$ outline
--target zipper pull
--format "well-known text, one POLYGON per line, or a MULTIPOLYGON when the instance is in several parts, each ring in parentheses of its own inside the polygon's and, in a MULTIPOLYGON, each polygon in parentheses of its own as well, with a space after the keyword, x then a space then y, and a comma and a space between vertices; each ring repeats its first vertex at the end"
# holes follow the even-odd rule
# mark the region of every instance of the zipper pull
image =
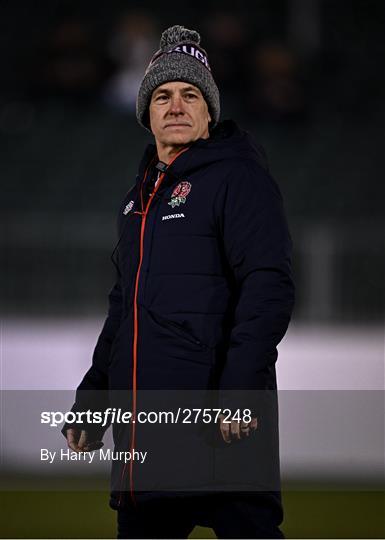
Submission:
POLYGON ((155 168, 162 172, 163 174, 167 169, 168 165, 165 163, 161 161, 159 161, 156 166, 155 168))

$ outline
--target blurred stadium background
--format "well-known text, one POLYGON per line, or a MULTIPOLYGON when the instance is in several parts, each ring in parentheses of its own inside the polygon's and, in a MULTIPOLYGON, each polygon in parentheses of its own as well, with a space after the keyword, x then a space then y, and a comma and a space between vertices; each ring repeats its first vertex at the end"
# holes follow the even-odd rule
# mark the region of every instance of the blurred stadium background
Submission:
MULTIPOLYGON (((115 275, 109 256, 116 239, 116 212, 124 195, 134 182, 138 161, 151 136, 138 126, 134 113, 137 88, 162 31, 174 23, 199 30, 221 93, 222 118, 232 118, 255 135, 268 154, 271 171, 282 191, 294 243, 294 267, 298 298, 292 324, 279 350, 278 377, 282 390, 378 391, 383 406, 384 364, 383 314, 385 301, 384 278, 384 91, 384 0, 279 0, 180 2, 68 1, 34 2, 22 0, 0 3, 1 72, 0 99, 1 255, 2 354, 1 389, 73 389, 86 369, 107 308, 107 295, 115 275)), ((297 455, 282 447, 285 510, 284 530, 289 538, 380 538, 385 536, 383 482, 383 410, 365 418, 380 442, 374 450, 369 439, 360 442, 353 464, 344 459, 347 443, 326 460, 316 440, 310 454, 297 455)), ((27 452, 19 453, 18 473, 32 480, 30 490, 2 492, 1 498, 6 517, 0 528, 1 537, 114 537, 114 513, 107 508, 107 492, 75 493, 78 480, 66 479, 75 492, 33 491, 34 482, 41 480, 27 452)), ((212 531, 196 528, 191 537, 213 536, 212 531)))

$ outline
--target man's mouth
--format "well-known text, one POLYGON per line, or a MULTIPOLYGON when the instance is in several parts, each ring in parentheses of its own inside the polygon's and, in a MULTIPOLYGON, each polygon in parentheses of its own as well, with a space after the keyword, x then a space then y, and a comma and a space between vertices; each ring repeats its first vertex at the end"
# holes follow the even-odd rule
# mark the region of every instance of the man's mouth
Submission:
POLYGON ((189 124, 175 123, 171 124, 169 124, 165 125, 165 128, 172 127, 192 127, 189 124))

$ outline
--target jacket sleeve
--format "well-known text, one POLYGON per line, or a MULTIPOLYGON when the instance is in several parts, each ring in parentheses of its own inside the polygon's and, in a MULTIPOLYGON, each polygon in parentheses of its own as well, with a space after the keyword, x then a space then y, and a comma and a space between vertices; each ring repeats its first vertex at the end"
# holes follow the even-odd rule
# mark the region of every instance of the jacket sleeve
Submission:
MULTIPOLYGON (((109 307, 108 314, 94 350, 91 367, 86 373, 77 389, 75 403, 70 411, 101 411, 109 406, 108 395, 108 370, 109 358, 112 344, 121 322, 122 310, 122 295, 120 281, 119 278, 109 294, 109 307)), ((101 428, 99 424, 93 424, 77 425, 65 424, 62 429, 62 432, 65 437, 67 428, 75 427, 87 430, 92 440, 96 440, 101 439, 108 426, 101 428)))
POLYGON ((235 300, 223 367, 219 380, 219 387, 223 405, 231 406, 228 390, 244 391, 249 390, 263 390, 275 388, 275 370, 274 365, 277 359, 277 346, 287 330, 294 303, 294 286, 291 275, 291 252, 292 244, 284 212, 282 197, 276 183, 264 169, 252 161, 242 161, 223 188, 220 200, 220 217, 219 221, 223 246, 233 285, 235 300))

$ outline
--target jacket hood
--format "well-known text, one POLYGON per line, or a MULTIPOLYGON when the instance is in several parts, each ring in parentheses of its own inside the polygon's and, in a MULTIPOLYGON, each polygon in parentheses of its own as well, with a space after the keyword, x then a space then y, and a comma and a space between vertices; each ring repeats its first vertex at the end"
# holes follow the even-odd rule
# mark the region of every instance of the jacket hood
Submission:
MULTIPOLYGON (((232 160, 251 160, 255 161, 268 172, 268 165, 266 155, 264 150, 253 138, 249 132, 241 129, 234 121, 229 119, 221 122, 211 131, 209 139, 198 139, 192 143, 187 151, 182 154, 177 158, 176 162, 169 166, 168 169, 173 176, 177 175, 185 177, 195 171, 203 167, 206 167, 216 162, 232 160)), ((146 148, 141 161, 139 169, 139 178, 142 178, 148 166, 155 166, 157 163, 157 152, 155 144, 149 144, 146 148)))

